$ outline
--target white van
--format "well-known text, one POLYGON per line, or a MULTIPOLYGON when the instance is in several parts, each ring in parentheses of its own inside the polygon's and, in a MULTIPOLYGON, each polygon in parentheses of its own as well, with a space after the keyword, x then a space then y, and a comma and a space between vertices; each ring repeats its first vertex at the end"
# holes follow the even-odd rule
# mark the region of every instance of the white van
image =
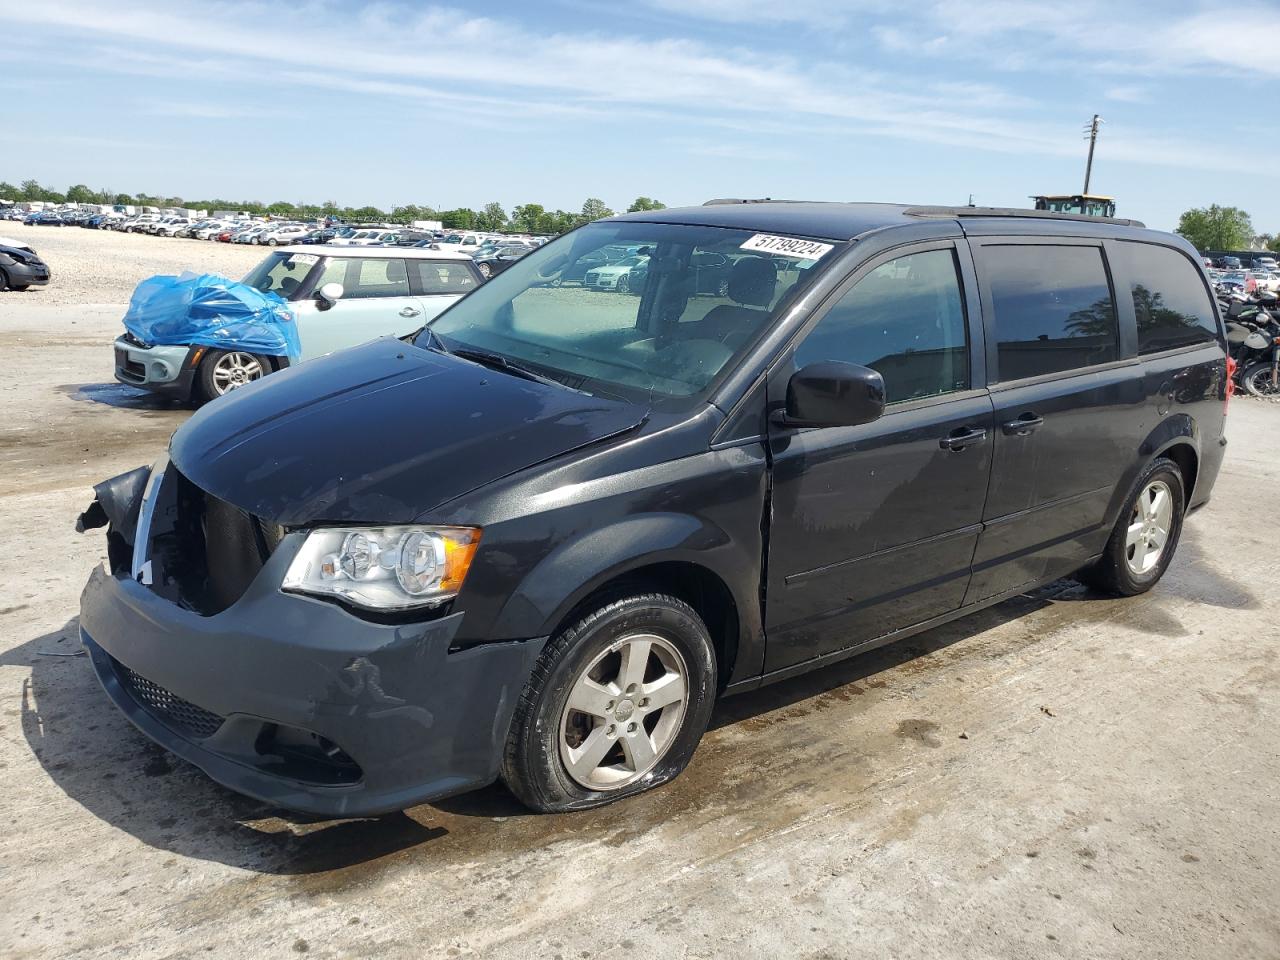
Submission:
MULTIPOLYGON (((317 245, 278 248, 245 276, 243 283, 286 299, 295 315, 300 346, 300 362, 384 336, 402 337, 414 331, 484 281, 470 256, 421 248, 356 248, 317 245)), ((116 380, 183 400, 207 401, 289 365, 289 359, 191 344, 151 345, 127 333, 114 341, 116 380)))

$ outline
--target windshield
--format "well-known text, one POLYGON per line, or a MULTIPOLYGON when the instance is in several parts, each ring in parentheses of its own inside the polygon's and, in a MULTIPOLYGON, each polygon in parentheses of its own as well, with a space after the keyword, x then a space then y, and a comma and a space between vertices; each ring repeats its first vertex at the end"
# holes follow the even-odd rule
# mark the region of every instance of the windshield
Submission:
POLYGON ((291 254, 279 252, 268 256, 256 267, 247 274, 242 282, 263 292, 274 293, 287 301, 301 289, 303 282, 320 258, 310 254, 291 254))
MULTIPOLYGON (((449 349, 493 352, 579 390, 634 399, 688 398, 700 395, 769 327, 793 293, 805 285, 823 256, 829 255, 833 245, 792 240, 791 248, 808 250, 812 259, 760 251, 765 239, 747 230, 685 225, 606 221, 589 225, 526 255, 430 323, 430 329, 449 349)), ((430 334, 422 334, 416 344, 430 347, 430 334)))

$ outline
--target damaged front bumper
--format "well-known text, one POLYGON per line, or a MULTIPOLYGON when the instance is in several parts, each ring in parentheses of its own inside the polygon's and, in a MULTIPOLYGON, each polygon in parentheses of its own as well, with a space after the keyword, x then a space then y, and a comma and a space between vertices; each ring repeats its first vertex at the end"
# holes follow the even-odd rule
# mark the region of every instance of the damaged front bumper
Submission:
MULTIPOLYGON (((310 814, 338 817, 379 814, 484 786, 496 779, 514 706, 546 639, 483 645, 459 651, 449 649, 464 614, 406 623, 373 623, 333 603, 280 592, 279 583, 306 535, 287 534, 240 598, 222 612, 206 617, 158 595, 126 560, 122 533, 111 529, 112 561, 94 571, 81 596, 81 637, 105 692, 138 728, 227 787, 275 805, 310 814)), ((83 516, 81 526, 137 522, 138 505, 112 497, 110 481, 98 487, 100 501, 83 516)), ((135 479, 115 486, 127 492, 139 488, 135 479)))

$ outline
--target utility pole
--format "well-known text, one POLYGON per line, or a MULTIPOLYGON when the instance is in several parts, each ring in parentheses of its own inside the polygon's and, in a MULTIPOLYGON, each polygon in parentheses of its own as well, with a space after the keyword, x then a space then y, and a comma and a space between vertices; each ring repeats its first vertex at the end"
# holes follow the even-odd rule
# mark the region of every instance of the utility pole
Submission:
POLYGON ((1090 124, 1085 128, 1089 141, 1089 147, 1083 193, 1088 196, 1089 190, 1094 152, 1099 132, 1100 123, 1105 122, 1095 113, 1090 124))

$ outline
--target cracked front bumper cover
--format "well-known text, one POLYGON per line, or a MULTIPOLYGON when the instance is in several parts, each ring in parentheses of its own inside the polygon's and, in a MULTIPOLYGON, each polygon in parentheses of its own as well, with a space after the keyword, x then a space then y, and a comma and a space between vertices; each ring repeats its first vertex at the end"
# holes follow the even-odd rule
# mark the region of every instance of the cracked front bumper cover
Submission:
POLYGON ((120 571, 95 570, 82 594, 81 635, 104 691, 139 729, 225 786, 271 804, 314 815, 353 816, 384 813, 483 786, 496 779, 512 712, 545 639, 493 644, 449 652, 463 614, 423 622, 392 624, 371 623, 332 603, 281 593, 276 586, 299 544, 301 535, 279 548, 241 599, 219 615, 205 617, 178 607, 120 571), (354 764, 331 768, 300 763, 275 741, 281 730, 331 746, 354 764))

